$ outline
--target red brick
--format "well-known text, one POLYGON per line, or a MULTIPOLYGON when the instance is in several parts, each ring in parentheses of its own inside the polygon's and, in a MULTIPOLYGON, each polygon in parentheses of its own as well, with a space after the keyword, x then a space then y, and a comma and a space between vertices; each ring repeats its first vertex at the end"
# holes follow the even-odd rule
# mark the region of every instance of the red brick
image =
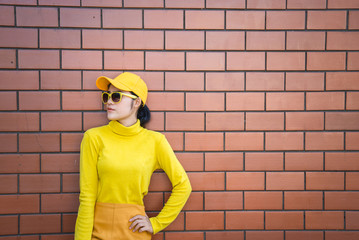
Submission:
POLYGON ((226 213, 226 229, 230 230, 239 229, 264 229, 264 213, 259 211, 230 211, 226 213))
POLYGON ((81 34, 80 30, 76 30, 54 29, 40 29, 40 48, 70 48, 79 49, 81 46, 80 38, 81 40, 81 34))
POLYGON ((287 112, 286 115, 286 120, 285 118, 286 125, 285 129, 288 130, 324 130, 324 113, 316 112, 287 112))
POLYGON ((232 0, 220 1, 220 2, 216 0, 206 0, 206 8, 215 8, 236 9, 244 9, 245 7, 245 0, 232 0))
POLYGON ((265 53, 263 52, 228 52, 227 55, 227 70, 264 70, 265 68, 265 53))
POLYGON ((55 133, 34 133, 30 134, 20 134, 19 137, 19 151, 22 152, 58 152, 60 149, 60 138, 59 134, 55 133))
POLYGON ((345 216, 346 222, 346 229, 353 230, 358 230, 359 228, 359 213, 357 212, 351 211, 347 211, 345 216))
POLYGON ((287 34, 287 44, 286 46, 287 50, 324 50, 325 48, 325 32, 294 32, 288 31, 287 34))
POLYGON ((16 215, 12 216, 0 216, 0 224, 2 227, 2 229, 0 229, 0 233, 1 235, 16 234, 18 233, 18 225, 19 227, 18 220, 18 216, 14 216, 16 215))
POLYGON ((183 209, 184 210, 203 210, 203 200, 204 202, 203 192, 192 192, 190 196, 183 209))
POLYGON ((79 71, 68 71, 62 70, 60 71, 41 71, 41 89, 62 90, 80 90, 81 88, 81 72, 79 71))
MULTIPOLYGON (((84 112, 83 115, 83 129, 86 130, 87 130, 93 127, 99 127, 97 126, 107 125, 109 121, 107 118, 107 113, 105 112, 84 112)), ((151 120, 152 118, 152 117, 156 118, 156 116, 152 116, 152 114, 151 112, 151 120)), ((158 113, 154 113, 153 115, 155 115, 158 113)), ((162 122, 163 124, 163 121, 162 122)))
POLYGON ((243 153, 235 152, 224 152, 212 153, 208 152, 206 153, 205 154, 205 171, 242 171, 243 169, 243 153))
POLYGON ((212 31, 206 33, 206 49, 209 50, 244 50, 244 32, 234 31, 230 31, 225 32, 221 31, 212 31))
POLYGON ((327 50, 359 50, 359 44, 357 40, 359 37, 359 32, 328 32, 327 35, 327 50))
POLYGON ((38 31, 37 29, 17 28, 0 28, 0 35, 2 36, 0 39, 0 46, 3 47, 24 48, 37 48, 38 46, 38 31))
POLYGON ((122 1, 112 0, 81 0, 82 6, 99 7, 116 7, 121 8, 122 6, 122 1))
POLYGON ((16 134, 7 134, 5 133, 0 135, 0 152, 17 152, 17 138, 16 134))
POLYGON ((24 112, 10 113, 3 112, 0 116, 0 131, 7 131, 5 132, 12 131, 39 131, 39 114, 37 113, 24 112))
POLYGON ((242 151, 247 150, 258 151, 262 151, 263 149, 263 137, 264 137, 262 132, 228 132, 225 136, 225 150, 237 150, 242 151))
MULTIPOLYGON (((169 240, 180 240, 184 239, 199 240, 204 240, 204 233, 202 232, 167 232, 166 235, 166 239, 169 240)), ((158 240, 163 239, 161 237, 161 235, 159 239, 158 237, 158 240)))
POLYGON ((39 75, 38 71, 23 71, 18 70, 14 71, 0 71, 0 81, 1 89, 4 90, 34 90, 39 89, 39 75))
POLYGON ((204 165, 204 154, 202 153, 176 153, 176 155, 183 167, 186 171, 203 171, 204 165))
POLYGON ((14 13, 14 7, 12 6, 0 6, 0 25, 5 26, 14 26, 15 22, 14 13))
POLYGON ((105 51, 104 56, 104 68, 107 69, 115 69, 134 70, 143 70, 144 68, 144 52, 140 51, 105 51))
POLYGON ((151 192, 144 197, 144 203, 146 207, 146 211, 158 211, 162 209, 163 203, 163 193, 151 192))
POLYGON ((79 154, 42 154, 41 163, 41 172, 44 173, 55 173, 59 172, 63 173, 70 172, 78 172, 79 170, 79 154))
MULTIPOLYGON (((325 9, 326 7, 326 0, 288 0, 287 3, 287 8, 290 9, 325 9)), ((288 231, 287 233, 289 233, 288 231)))
POLYGON ((223 149, 223 133, 215 133, 205 132, 193 133, 187 132, 189 133, 185 133, 185 150, 188 151, 222 151, 223 149))
POLYGON ((77 214, 63 214, 62 217, 62 231, 65 232, 70 232, 70 233, 74 232, 75 228, 76 221, 77 217, 77 214))
POLYGON ((180 1, 174 0, 166 0, 166 8, 204 8, 204 0, 184 0, 180 1))
POLYGON ((286 75, 286 90, 289 91, 323 91, 324 89, 324 73, 298 72, 287 72, 286 75))
POLYGON ((17 7, 16 10, 16 18, 17 26, 46 27, 57 27, 58 25, 58 12, 56 8, 33 7, 17 7))
POLYGON ((282 192, 276 192, 273 191, 269 192, 245 192, 244 195, 244 209, 249 210, 263 210, 272 209, 281 210, 282 208, 282 203, 283 201, 282 196, 282 192))
POLYGON ((164 113, 162 112, 151 112, 151 118, 150 122, 145 125, 146 128, 151 130, 158 131, 164 131, 164 113))
POLYGON ((166 130, 169 131, 203 131, 204 129, 204 115, 203 113, 199 113, 181 112, 180 113, 174 112, 170 112, 166 114, 166 130))
POLYGON ((259 72, 248 72, 246 75, 246 90, 253 91, 273 91, 284 90, 284 75, 283 73, 259 72))
POLYGON ((344 148, 344 136, 342 132, 307 132, 305 137, 306 137, 305 149, 308 150, 343 150, 344 148))
POLYGON ((61 136, 61 151, 64 152, 78 152, 80 149, 80 145, 83 134, 81 133, 62 133, 61 136))
POLYGON ((81 131, 82 129, 82 116, 80 112, 54 112, 48 113, 45 112, 41 113, 41 125, 42 131, 81 131))
POLYGON ((266 32, 259 32, 254 31, 250 32, 247 32, 246 39, 246 50, 284 50, 285 46, 285 32, 274 31, 266 32))
POLYGON ((246 153, 245 156, 245 170, 248 171, 274 171, 283 170, 283 153, 275 153, 267 152, 265 153, 246 153))
POLYGON ((184 94, 182 93, 162 92, 152 92, 148 94, 148 100, 146 103, 151 110, 158 111, 183 111, 184 109, 184 94))
POLYGON ((7 69, 12 68, 16 68, 16 51, 14 50, 0 50, 0 68, 5 68, 7 69))
POLYGON ((45 214, 39 214, 37 215, 24 215, 20 216, 20 233, 24 234, 41 233, 56 233, 61 231, 61 215, 59 214, 53 214, 49 215, 45 214))
POLYGON ((39 194, 24 194, 20 195, 0 195, 0 202, 2 206, 7 206, 1 208, 0 211, 1 214, 13 214, 38 213, 39 211, 39 194))
POLYGON ((284 233, 281 231, 247 231, 246 234, 246 239, 249 240, 259 240, 263 239, 272 240, 284 240, 284 233))
POLYGON ((359 12, 357 11, 349 11, 348 28, 351 29, 359 29, 359 12))
POLYGON ((163 6, 163 1, 161 0, 150 1, 142 0, 124 0, 124 7, 129 8, 138 8, 136 7, 143 8, 155 8, 157 7, 162 8, 163 6))
POLYGON ((225 177, 223 172, 215 172, 211 173, 207 172, 206 173, 202 172, 191 172, 193 173, 188 173, 188 176, 190 180, 192 187, 193 191, 197 191, 218 190, 224 190, 225 186, 225 177))
MULTIPOLYGON (((357 80, 359 76, 359 73, 355 72, 327 72, 326 75, 326 90, 359 90, 359 83, 357 80)), ((348 96, 353 93, 348 92, 348 96)))
POLYGON ((146 70, 184 70, 185 58, 184 52, 146 52, 146 67, 145 65, 146 70))
POLYGON ((172 50, 203 50, 204 48, 204 34, 206 34, 202 31, 166 31, 165 34, 165 49, 172 50))
MULTIPOLYGON (((154 90, 164 90, 164 73, 162 72, 151 72, 146 71, 142 72, 133 72, 138 75, 143 79, 144 79, 146 83, 149 90, 149 91, 154 90)), ((113 75, 116 76, 118 75, 113 75)))
POLYGON ((224 230, 226 231, 220 231, 206 232, 206 240, 219 240, 217 239, 226 240, 230 240, 234 239, 239 240, 244 240, 244 231, 228 231, 224 230))
POLYGON ((0 193, 4 194, 3 193, 7 194, 12 193, 17 193, 18 183, 17 178, 18 178, 16 174, 7 174, 5 175, 0 175, 0 180, 2 184, 0 186, 0 193))
POLYGON ((305 12, 303 11, 268 11, 266 17, 266 29, 292 29, 304 29, 305 27, 305 12))
POLYGON ((244 130, 244 115, 243 113, 231 112, 222 112, 218 113, 207 113, 206 116, 206 131, 217 131, 236 130, 244 130))
POLYGON ((54 192, 60 192, 60 175, 58 174, 21 174, 20 177, 19 183, 20 189, 20 193, 35 193, 54 192))
POLYGON ((359 113, 353 112, 327 112, 326 115, 326 123, 325 121, 326 130, 359 130, 359 125, 358 127, 359 121, 359 113))
POLYGON ((305 53, 301 52, 268 52, 267 55, 267 70, 305 70, 305 53))
POLYGON ((91 28, 96 28, 101 27, 101 14, 100 9, 82 8, 61 8, 60 11, 60 26, 63 27, 70 27, 91 28))
POLYGON ((189 52, 186 54, 187 58, 186 65, 186 69, 189 71, 195 70, 208 71, 225 70, 225 53, 221 52, 189 52))
POLYGON ((38 2, 39 5, 52 6, 80 6, 80 0, 71 1, 71 0, 64 1, 60 0, 39 0, 38 2))
POLYGON ((123 31, 121 30, 88 30, 84 29, 82 32, 82 48, 87 49, 122 49, 123 43, 123 31))
POLYGON ((103 19, 103 27, 106 28, 116 28, 120 29, 125 28, 141 28, 143 27, 142 22, 142 10, 122 9, 105 9, 102 11, 103 19))
POLYGON ((28 91, 24 92, 20 92, 19 95, 19 109, 22 110, 59 110, 60 108, 60 97, 59 92, 55 91, 43 91, 39 92, 28 91))
POLYGON ((344 190, 344 173, 342 172, 307 172, 306 175, 306 190, 344 190))
POLYGON ((345 176, 346 177, 345 184, 346 182, 345 189, 348 190, 359 190, 359 185, 357 184, 359 180, 359 173, 357 172, 347 172, 345 176))
POLYGON ((359 150, 359 133, 357 132, 346 132, 345 141, 346 141, 345 148, 347 150, 359 150))
POLYGON ((0 157, 0 173, 36 173, 40 171, 40 164, 39 155, 35 154, 29 154, 27 155, 23 154, 2 154, 0 157))
POLYGON ((245 93, 227 93, 226 108, 227 111, 259 111, 264 110, 264 94, 262 93, 255 93, 247 92, 245 93))
POLYGON ((62 93, 62 106, 63 110, 101 110, 102 108, 102 104, 100 100, 100 92, 77 92, 67 91, 62 93))
POLYGON ((224 109, 224 94, 222 93, 187 93, 186 96, 186 110, 189 111, 223 111, 224 109))
POLYGON ((339 9, 343 8, 347 9, 348 8, 359 8, 359 3, 355 0, 338 1, 336 0, 328 0, 328 8, 339 8, 339 9))
POLYGON ((326 152, 325 155, 325 170, 341 170, 358 171, 359 169, 359 163, 358 159, 359 155, 357 153, 353 152, 331 152, 333 153, 326 152))
POLYGON ((250 9, 285 9, 286 5, 286 1, 284 0, 273 0, 269 1, 265 0, 247 0, 247 8, 250 9))
POLYGON ((215 91, 219 90, 226 91, 243 91, 244 89, 244 73, 232 72, 206 72, 206 91, 215 91))
POLYGON ((307 69, 310 70, 345 70, 345 66, 346 56, 344 52, 308 52, 307 55, 307 69))
POLYGON ((34 0, 14 0, 16 1, 12 0, 2 0, 1 3, 4 4, 22 5, 37 5, 37 2, 34 0))
POLYGON ((311 191, 303 191, 299 192, 293 191, 285 191, 284 194, 284 209, 287 210, 321 210, 323 207, 323 193, 318 191, 319 192, 311 191))
POLYGON ((265 12, 263 11, 241 11, 235 10, 237 11, 227 11, 226 14, 226 29, 264 29, 265 27, 265 12))
POLYGON ((267 211, 265 216, 266 220, 265 227, 267 230, 274 229, 283 229, 287 230, 292 229, 303 229, 303 212, 295 212, 297 211, 289 212, 269 212, 267 211))
MULTIPOLYGON (((175 230, 180 231, 178 230, 184 231, 184 221, 185 221, 184 217, 184 213, 182 211, 177 217, 166 229, 166 231, 171 231, 175 230)), ((161 204, 160 209, 162 209, 163 204, 162 206, 161 204)))
POLYGON ((164 32, 162 31, 145 31, 135 30, 129 31, 129 30, 124 32, 124 37, 125 41, 124 48, 127 49, 163 49, 164 47, 164 32))
POLYGON ((310 29, 345 29, 346 27, 346 11, 308 11, 307 22, 307 28, 310 29))
POLYGON ((60 193, 62 194, 42 194, 41 197, 41 211, 42 213, 61 212, 74 212, 78 210, 78 194, 60 193))
POLYGON ((16 92, 0 92, 0 110, 17 110, 17 96, 16 92))
POLYGON ((224 229, 224 212, 220 211, 221 212, 214 211, 212 212, 187 212, 186 215, 186 229, 189 230, 220 230, 224 229))
POLYGON ((290 171, 297 171, 316 170, 323 170, 323 153, 317 152, 286 152, 285 155, 285 170, 290 171))
POLYGON ((195 91, 203 91, 204 89, 204 74, 202 73, 180 72, 167 72, 165 76, 165 89, 168 90, 173 90, 178 91, 176 90, 195 91))
MULTIPOLYGON (((62 68, 65 69, 101 69, 102 67, 102 52, 100 51, 83 51, 69 50, 66 50, 62 51, 62 68)), ((106 58, 105 61, 106 63, 106 58)))
MULTIPOLYGON (((346 240, 352 240, 358 238, 359 238, 359 232, 357 231, 326 231, 325 234, 326 240, 333 240, 337 239, 346 240)), ((356 1, 351 1, 354 2, 356 1)))
POLYGON ((250 112, 246 114, 246 130, 252 130, 256 131, 261 130, 284 130, 284 113, 280 113, 260 112, 250 112))
POLYGON ((333 211, 329 212, 321 211, 307 211, 305 217, 305 228, 308 229, 344 229, 344 212, 337 212, 333 211))
POLYGON ((57 50, 18 50, 18 60, 19 68, 28 69, 58 69, 60 66, 60 60, 59 51, 57 50))
POLYGON ((309 110, 344 110, 345 98, 344 92, 308 92, 306 98, 306 109, 309 110))
POLYGON ((144 28, 163 29, 183 29, 183 11, 179 10, 144 10, 144 28))
POLYGON ((171 183, 166 174, 162 172, 156 172, 158 173, 154 173, 151 178, 151 183, 149 187, 149 191, 168 191, 172 189, 171 183))
POLYGON ((359 56, 358 52, 348 52, 348 61, 347 65, 348 63, 347 69, 350 70, 359 70, 359 56))
POLYGON ((302 172, 268 172, 266 175, 266 190, 304 190, 304 173, 302 172))
POLYGON ((206 192, 205 195, 205 209, 208 210, 239 210, 243 209, 243 192, 206 192))
POLYGON ((264 190, 264 183, 265 181, 263 172, 227 172, 227 178, 226 180, 227 186, 226 190, 264 190))
POLYGON ((282 110, 304 110, 304 94, 300 92, 274 92, 270 93, 266 93, 266 106, 267 110, 271 111, 282 110))
POLYGON ((204 10, 195 10, 191 11, 186 11, 185 14, 185 28, 188 29, 224 29, 224 11, 216 10, 212 11, 204 10))

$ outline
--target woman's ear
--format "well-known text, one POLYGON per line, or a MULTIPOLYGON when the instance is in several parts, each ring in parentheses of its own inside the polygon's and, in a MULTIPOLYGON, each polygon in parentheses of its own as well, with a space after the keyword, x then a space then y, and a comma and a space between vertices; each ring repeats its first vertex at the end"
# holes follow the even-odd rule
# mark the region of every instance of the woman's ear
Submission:
POLYGON ((139 97, 135 99, 134 105, 136 108, 141 106, 142 101, 141 100, 139 97))

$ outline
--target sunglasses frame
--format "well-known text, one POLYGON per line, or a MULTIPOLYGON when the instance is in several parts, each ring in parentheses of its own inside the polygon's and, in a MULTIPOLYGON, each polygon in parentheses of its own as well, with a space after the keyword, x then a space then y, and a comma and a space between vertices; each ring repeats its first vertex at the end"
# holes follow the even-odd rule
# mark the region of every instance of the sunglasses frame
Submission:
POLYGON ((117 92, 113 92, 111 93, 107 92, 103 92, 101 96, 101 99, 104 104, 107 104, 109 99, 113 100, 111 101, 115 103, 117 103, 121 102, 123 96, 126 96, 132 99, 136 99, 139 97, 130 94, 124 93, 119 91, 117 92), (116 93, 120 94, 120 98, 118 102, 117 100, 116 102, 112 99, 112 94, 115 94, 116 93), (103 97, 105 94, 108 95, 108 99, 106 103, 103 99, 103 97))

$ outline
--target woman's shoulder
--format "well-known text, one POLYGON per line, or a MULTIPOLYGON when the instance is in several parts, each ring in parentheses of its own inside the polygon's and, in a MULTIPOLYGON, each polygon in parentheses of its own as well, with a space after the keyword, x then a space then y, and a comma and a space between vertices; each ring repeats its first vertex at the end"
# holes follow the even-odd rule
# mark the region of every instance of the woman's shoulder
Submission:
POLYGON ((153 138, 158 141, 161 141, 164 137, 165 139, 165 135, 163 133, 153 130, 152 130, 145 128, 145 131, 149 137, 153 138))
POLYGON ((85 131, 84 134, 92 135, 96 135, 101 134, 106 131, 108 131, 108 124, 106 125, 104 125, 90 128, 85 131))

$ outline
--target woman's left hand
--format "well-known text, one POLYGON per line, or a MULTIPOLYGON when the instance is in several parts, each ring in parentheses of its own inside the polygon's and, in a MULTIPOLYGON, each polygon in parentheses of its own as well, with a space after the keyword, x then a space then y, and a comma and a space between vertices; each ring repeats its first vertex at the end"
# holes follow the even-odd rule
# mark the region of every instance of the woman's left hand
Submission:
POLYGON ((137 215, 133 217, 128 221, 132 222, 131 226, 128 228, 130 229, 134 228, 133 231, 134 232, 138 230, 140 232, 146 231, 152 234, 153 234, 153 230, 152 225, 148 217, 146 216, 141 215, 137 215))

